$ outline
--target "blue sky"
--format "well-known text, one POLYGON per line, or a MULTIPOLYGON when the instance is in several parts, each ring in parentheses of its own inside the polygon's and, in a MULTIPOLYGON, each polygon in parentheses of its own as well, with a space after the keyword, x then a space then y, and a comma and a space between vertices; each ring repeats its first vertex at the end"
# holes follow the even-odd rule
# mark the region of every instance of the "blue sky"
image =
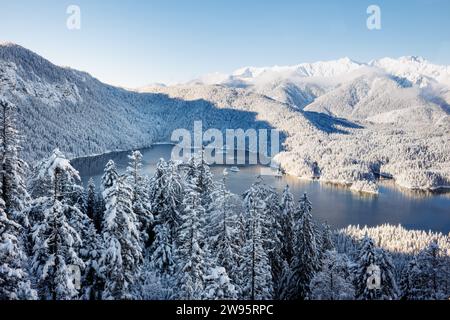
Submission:
POLYGON ((284 65, 341 58, 347 56, 360 62, 387 56, 420 55, 435 63, 450 65, 450 1, 446 0, 352 0, 308 0, 133 0, 122 1, 82 0, 0 0, 0 41, 11 41, 27 47, 55 63, 86 71, 105 82, 130 87, 142 86, 154 82, 171 82, 185 81, 206 73, 215 72, 228 73, 242 66, 284 65), (371 31, 366 28, 367 7, 372 4, 380 5, 382 16, 382 30, 371 31), (66 28, 66 9, 71 3, 81 7, 81 30, 71 31, 66 28))

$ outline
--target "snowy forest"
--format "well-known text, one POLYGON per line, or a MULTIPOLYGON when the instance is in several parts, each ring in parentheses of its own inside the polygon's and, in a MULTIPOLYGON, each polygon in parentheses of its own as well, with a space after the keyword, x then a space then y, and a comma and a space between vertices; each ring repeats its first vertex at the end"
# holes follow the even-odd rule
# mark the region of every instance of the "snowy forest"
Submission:
POLYGON ((22 138, 16 122, 16 106, 5 100, 0 101, 0 300, 259 300, 440 300, 450 298, 450 235, 418 231, 408 231, 399 226, 382 226, 375 228, 348 227, 342 230, 332 230, 327 224, 314 220, 314 206, 306 194, 293 196, 288 185, 280 195, 259 177, 247 192, 241 195, 232 194, 227 188, 226 176, 219 182, 214 181, 209 167, 200 153, 184 163, 160 160, 153 177, 142 174, 142 155, 137 151, 130 153, 126 174, 119 174, 113 161, 107 163, 100 186, 91 181, 85 189, 81 184, 79 175, 62 152, 56 149, 44 159, 32 165, 27 165, 21 152, 22 138), (368 271, 373 264, 379 267, 379 286, 368 286, 371 275, 368 271))
POLYGON ((127 90, 102 83, 87 73, 57 66, 34 52, 16 44, 0 42, 0 95, 18 106, 18 126, 23 134, 23 159, 31 163, 45 157, 58 147, 70 159, 116 151, 125 151, 148 147, 155 143, 171 141, 172 131, 182 128, 192 130, 195 121, 202 120, 204 128, 216 128, 224 133, 228 129, 250 128, 255 129, 276 129, 282 133, 282 150, 274 159, 288 174, 305 179, 315 179, 348 187, 354 192, 379 193, 377 176, 391 177, 398 186, 409 189, 432 190, 450 187, 450 72, 450 67, 435 65, 425 60, 408 57, 393 60, 385 59, 369 64, 361 64, 347 59, 260 70, 252 68, 238 70, 224 82, 205 82, 127 90))

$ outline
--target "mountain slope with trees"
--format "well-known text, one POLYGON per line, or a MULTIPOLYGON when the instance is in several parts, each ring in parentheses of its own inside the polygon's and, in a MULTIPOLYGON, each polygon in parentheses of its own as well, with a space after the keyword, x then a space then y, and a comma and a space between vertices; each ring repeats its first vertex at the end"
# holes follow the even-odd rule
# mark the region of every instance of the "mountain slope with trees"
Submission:
POLYGON ((32 163, 48 155, 53 149, 58 148, 71 158, 121 150, 131 150, 149 146, 156 142, 169 141, 173 130, 180 128, 192 130, 194 121, 203 120, 203 128, 232 129, 277 129, 282 131, 282 152, 274 158, 287 173, 306 179, 314 178, 348 186, 354 191, 377 193, 376 175, 392 176, 400 186, 415 189, 434 189, 450 186, 450 132, 448 67, 435 66, 422 59, 407 57, 396 60, 383 60, 362 64, 346 59, 287 67, 261 68, 244 68, 226 77, 213 77, 213 81, 196 81, 186 85, 168 87, 160 86, 131 91, 103 84, 86 73, 56 66, 31 51, 14 44, 0 44, 0 96, 17 106, 19 128, 23 135, 23 157, 32 163))

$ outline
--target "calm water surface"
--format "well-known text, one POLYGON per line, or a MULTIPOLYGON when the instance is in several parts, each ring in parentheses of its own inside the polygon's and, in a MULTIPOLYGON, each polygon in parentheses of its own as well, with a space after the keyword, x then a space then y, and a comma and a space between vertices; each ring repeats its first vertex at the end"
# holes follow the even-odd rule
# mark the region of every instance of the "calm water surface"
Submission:
MULTIPOLYGON (((270 176, 264 176, 264 181, 281 192, 288 183, 296 198, 306 191, 313 204, 313 214, 317 220, 328 222, 333 228, 340 228, 349 225, 374 226, 387 223, 396 225, 400 224, 409 229, 431 230, 446 233, 450 232, 450 193, 436 193, 414 192, 400 189, 394 186, 392 181, 380 181, 380 194, 376 196, 367 196, 352 192, 345 188, 318 182, 304 181, 291 176, 278 177, 270 176)), ((79 172, 85 185, 91 176, 99 187, 105 164, 111 159, 115 161, 119 171, 123 172, 127 166, 129 152, 117 152, 93 157, 76 159, 71 162, 79 172)), ((227 180, 227 186, 234 193, 241 194, 249 188, 261 171, 261 166, 241 166, 239 173, 229 173, 227 180)), ((156 164, 160 158, 170 159, 172 145, 157 145, 152 148, 142 150, 145 173, 150 175, 154 173, 156 164)), ((223 170, 227 166, 215 166, 211 169, 217 179, 221 179, 223 170)))

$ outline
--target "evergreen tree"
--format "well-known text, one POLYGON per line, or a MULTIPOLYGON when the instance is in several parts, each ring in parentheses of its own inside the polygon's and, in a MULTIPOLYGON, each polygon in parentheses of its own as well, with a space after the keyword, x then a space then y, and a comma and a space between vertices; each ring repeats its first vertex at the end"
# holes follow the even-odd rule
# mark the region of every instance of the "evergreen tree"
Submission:
POLYGON ((418 269, 416 255, 407 263, 407 265, 403 267, 401 274, 400 284, 401 298, 403 300, 414 300, 415 298, 414 291, 416 283, 415 275, 419 274, 418 273, 418 269))
POLYGON ((207 163, 204 154, 204 149, 200 153, 195 155, 188 161, 188 168, 186 176, 186 180, 188 184, 195 184, 201 199, 201 203, 204 208, 208 210, 213 200, 212 196, 212 192, 214 188, 213 178, 208 164, 207 163))
POLYGON ((33 300, 37 298, 37 293, 31 287, 29 276, 26 270, 26 254, 22 249, 20 241, 18 237, 21 227, 19 224, 9 219, 3 209, 4 205, 3 201, 0 198, 0 300, 33 300))
POLYGON ((233 196, 226 188, 226 181, 224 177, 222 183, 219 183, 217 187, 213 192, 212 197, 214 200, 211 207, 210 219, 208 224, 209 246, 217 265, 223 267, 233 280, 236 280, 239 249, 236 239, 238 235, 237 224, 237 217, 233 209, 232 200, 233 202, 233 196))
POLYGON ((280 203, 279 195, 273 188, 267 187, 264 200, 265 202, 265 211, 264 216, 265 224, 263 238, 271 241, 265 241, 265 250, 267 250, 272 272, 272 276, 274 296, 277 300, 280 289, 281 275, 282 277, 284 259, 283 252, 283 236, 284 238, 283 228, 281 224, 283 219, 280 203))
POLYGON ((326 251, 330 251, 334 249, 334 245, 332 237, 332 233, 329 225, 325 223, 322 227, 321 238, 322 238, 321 245, 321 252, 323 255, 326 251))
POLYGON ((297 236, 296 243, 296 251, 292 266, 291 293, 291 299, 304 299, 308 298, 310 291, 310 283, 314 275, 319 270, 319 253, 316 241, 316 236, 312 219, 312 205, 305 193, 300 201, 298 211, 296 215, 299 219, 296 225, 296 232, 297 236))
POLYGON ((20 144, 21 140, 17 130, 16 119, 16 106, 4 100, 0 100, 0 176, 1 186, 0 195, 4 202, 4 210, 8 218, 12 219, 19 220, 23 223, 26 223, 21 215, 24 209, 30 200, 25 184, 25 173, 28 167, 25 161, 20 158, 19 153, 21 149, 20 144))
POLYGON ((265 207, 265 203, 261 196, 261 189, 258 181, 245 193, 244 200, 246 211, 247 220, 246 227, 246 240, 242 251, 243 259, 241 266, 241 272, 244 281, 242 289, 244 298, 252 300, 267 300, 273 298, 273 289, 271 265, 266 251, 264 247, 263 231, 265 224, 264 217, 265 207))
POLYGON ((311 289, 311 293, 310 298, 314 300, 350 300, 354 299, 354 291, 348 258, 344 255, 340 255, 335 251, 326 251, 323 256, 321 270, 315 274, 311 281, 310 287, 311 289))
POLYGON ((153 262, 150 260, 148 254, 145 259, 144 264, 141 270, 142 273, 140 283, 139 295, 142 300, 166 300, 170 299, 171 295, 168 283, 169 278, 156 272, 155 273, 153 262))
POLYGON ((34 225, 31 232, 33 243, 32 269, 38 281, 39 296, 44 299, 61 300, 68 300, 76 298, 78 294, 78 289, 75 284, 76 280, 73 274, 74 266, 80 270, 84 268, 84 264, 82 260, 78 255, 76 248, 79 247, 82 241, 80 236, 75 229, 70 226, 64 213, 65 205, 55 198, 53 205, 44 212, 44 218, 41 222, 34 225))
POLYGON ((30 183, 31 196, 35 199, 38 199, 42 197, 56 197, 60 201, 66 204, 80 208, 82 207, 83 189, 78 183, 80 179, 78 171, 71 166, 70 162, 59 149, 55 149, 52 153, 51 156, 43 160, 34 168, 32 177, 30 183))
POLYGON ((117 183, 119 176, 114 160, 109 160, 106 165, 104 169, 104 173, 101 179, 101 195, 97 199, 97 211, 99 215, 96 220, 98 230, 101 232, 104 224, 104 215, 107 209, 106 206, 106 196, 104 196, 109 194, 109 190, 117 188, 117 183))
POLYGON ((174 270, 174 242, 172 239, 169 225, 166 223, 156 225, 154 231, 156 236, 151 248, 151 265, 153 270, 162 276, 167 275, 171 275, 174 270))
POLYGON ((295 245, 295 234, 294 229, 295 225, 294 221, 295 207, 294 197, 290 191, 290 189, 287 185, 283 192, 281 199, 281 211, 282 209, 281 221, 280 221, 282 229, 282 256, 283 260, 291 264, 295 253, 294 249, 295 245))
POLYGON ((359 300, 374 300, 378 298, 380 294, 380 287, 378 287, 376 281, 378 276, 375 272, 379 267, 376 263, 376 256, 375 247, 372 239, 366 235, 362 241, 359 251, 357 260, 357 264, 355 280, 355 288, 356 298, 359 300))
POLYGON ((211 300, 233 300, 237 299, 237 292, 228 275, 224 267, 220 267, 211 268, 209 274, 205 278, 205 282, 204 299, 211 300))
POLYGON ((97 232, 101 230, 101 226, 103 214, 102 202, 99 196, 96 191, 96 187, 93 179, 91 177, 88 182, 85 199, 85 210, 86 214, 90 220, 93 224, 97 232))
POLYGON ((105 167, 103 176, 102 177, 102 190, 104 191, 114 186, 117 181, 119 177, 116 167, 115 163, 113 160, 109 160, 105 167))
POLYGON ((432 241, 425 250, 419 253, 416 260, 416 263, 410 271, 413 281, 411 291, 411 298, 415 300, 427 300, 431 299, 435 300, 448 299, 448 294, 444 291, 447 280, 444 275, 446 275, 442 257, 442 253, 438 243, 436 241, 432 241))
POLYGON ((95 185, 94 181, 91 177, 88 182, 88 184, 86 192, 86 205, 85 203, 86 213, 89 218, 95 221, 96 215, 96 196, 95 185))
POLYGON ((279 290, 277 294, 277 299, 280 300, 290 300, 291 298, 291 283, 292 275, 291 268, 288 262, 287 261, 283 261, 283 265, 281 275, 280 277, 279 290))
POLYGON ((142 240, 145 244, 148 242, 154 220, 151 210, 149 196, 147 190, 146 180, 142 174, 142 155, 139 151, 135 151, 128 157, 130 161, 127 169, 128 177, 128 182, 132 188, 133 192, 132 200, 133 210, 139 222, 142 236, 142 240))
POLYGON ((85 300, 101 300, 104 287, 104 280, 100 271, 100 261, 101 255, 104 250, 101 237, 97 233, 94 223, 90 223, 86 237, 83 242, 82 253, 85 263, 85 268, 82 281, 82 298, 85 300))
POLYGON ((183 188, 180 177, 177 171, 176 165, 173 162, 167 163, 162 159, 157 163, 156 171, 151 181, 150 196, 152 212, 155 220, 155 224, 167 224, 170 229, 171 242, 177 237, 177 231, 180 224, 180 208, 182 200, 183 188))
MULTIPOLYGON (((109 181, 112 183, 104 183, 104 186, 109 186, 103 193, 106 209, 104 216, 102 229, 103 235, 104 249, 100 262, 100 270, 105 280, 105 288, 102 297, 105 299, 132 299, 136 288, 135 284, 136 276, 140 274, 140 269, 143 259, 137 220, 132 207, 132 190, 123 177, 121 177, 116 180, 107 179, 103 181, 109 181)), ((110 170, 104 172, 113 172, 110 170)))
POLYGON ((187 191, 183 203, 183 209, 181 217, 182 223, 179 232, 176 261, 177 265, 177 269, 175 281, 175 285, 178 289, 174 296, 176 299, 185 300, 196 300, 201 299, 205 286, 204 280, 205 272, 209 266, 207 260, 208 256, 201 244, 202 244, 205 236, 205 216, 205 209, 202 207, 200 195, 195 185, 187 186, 187 191))
POLYGON ((150 255, 150 262, 152 269, 161 280, 162 282, 166 283, 168 278, 172 275, 175 270, 175 249, 179 226, 181 222, 180 212, 183 189, 181 183, 181 179, 177 171, 177 166, 172 162, 167 163, 161 159, 157 165, 156 171, 150 183, 150 196, 152 211, 155 218, 154 226, 152 232, 153 235, 149 251, 150 255))
MULTIPOLYGON (((84 192, 83 187, 79 184, 80 178, 78 172, 71 166, 70 162, 59 150, 55 150, 50 157, 41 162, 36 169, 38 170, 34 175, 34 183, 42 182, 42 187, 34 190, 41 190, 38 201, 33 201, 32 206, 36 205, 38 209, 42 208, 43 211, 52 206, 57 199, 61 203, 63 212, 69 224, 79 235, 83 240, 92 222, 87 215, 82 210, 84 206, 83 196, 84 192)), ((39 217, 33 217, 32 221, 39 220, 39 217)))
POLYGON ((244 200, 244 204, 248 210, 248 203, 246 200, 250 194, 252 198, 260 200, 263 205, 260 216, 261 222, 261 233, 263 240, 263 247, 269 254, 273 252, 275 248, 279 249, 280 245, 281 227, 279 223, 281 210, 280 207, 280 200, 278 199, 278 195, 274 189, 265 184, 263 179, 260 175, 256 177, 256 181, 249 190, 245 192, 243 196, 244 200))
POLYGON ((38 281, 40 296, 47 299, 71 299, 77 296, 79 288, 75 286, 73 273, 75 267, 81 273, 84 269, 82 246, 82 239, 86 239, 90 223, 89 218, 79 208, 80 204, 78 200, 82 198, 83 188, 76 183, 79 178, 78 173, 59 150, 55 150, 49 158, 42 161, 37 167, 33 177, 33 192, 40 197, 32 202, 30 212, 39 212, 38 216, 30 216, 31 226, 32 268, 38 281))
POLYGON ((103 193, 97 193, 95 196, 95 204, 94 211, 95 213, 94 224, 99 234, 100 232, 101 234, 103 221, 103 216, 106 209, 105 203, 103 197, 103 193))
POLYGON ((376 248, 376 265, 380 268, 381 276, 381 287, 378 293, 378 299, 383 300, 396 300, 399 295, 399 290, 396 282, 395 275, 395 268, 390 257, 387 252, 380 248, 376 248))
POLYGON ((238 299, 243 299, 245 295, 245 289, 247 286, 246 279, 247 281, 249 275, 245 274, 246 270, 246 261, 248 264, 248 258, 245 254, 245 250, 244 250, 247 239, 246 231, 246 211, 243 204, 242 200, 240 198, 236 198, 234 205, 234 212, 236 212, 236 228, 235 226, 236 233, 234 238, 233 245, 238 249, 236 259, 236 264, 232 271, 229 272, 229 275, 232 279, 238 294, 238 299))

